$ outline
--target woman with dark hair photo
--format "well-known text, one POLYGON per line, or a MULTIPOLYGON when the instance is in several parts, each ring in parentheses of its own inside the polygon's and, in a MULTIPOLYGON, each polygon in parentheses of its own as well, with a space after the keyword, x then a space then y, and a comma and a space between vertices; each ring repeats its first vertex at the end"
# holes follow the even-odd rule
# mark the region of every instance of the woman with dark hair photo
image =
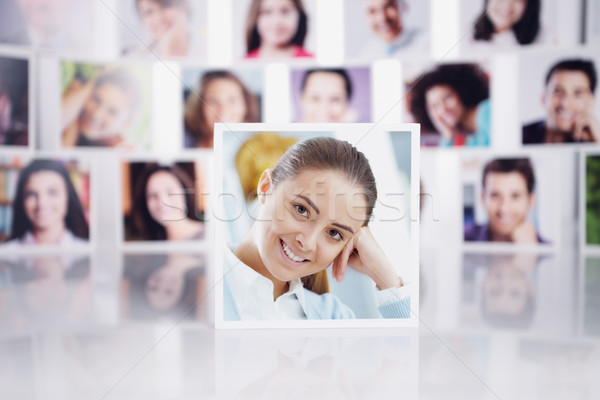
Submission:
POLYGON ((185 147, 213 147, 213 127, 216 122, 234 123, 245 122, 259 122, 259 107, 257 98, 235 74, 225 70, 217 70, 205 73, 201 78, 196 88, 186 98, 184 108, 184 117, 185 135, 184 139, 185 147))
POLYGON ((474 26, 474 41, 481 43, 487 43, 502 46, 506 46, 527 45, 541 42, 542 37, 540 24, 541 0, 502 0, 496 1, 484 0, 484 9, 477 19, 474 26))
POLYGON ((16 187, 16 193, 13 203, 13 218, 10 238, 7 244, 22 245, 55 245, 66 246, 87 243, 89 236, 89 228, 80 199, 71 180, 68 169, 61 163, 56 161, 40 159, 33 161, 20 172, 16 187))
POLYGON ((200 239, 204 237, 204 225, 202 221, 202 216, 197 216, 197 207, 195 203, 195 188, 193 179, 181 168, 177 166, 163 166, 150 164, 143 170, 135 188, 134 196, 133 221, 140 237, 138 240, 160 240, 175 241, 200 239))
POLYGON ((246 23, 246 57, 251 59, 258 58, 288 58, 315 57, 309 52, 303 47, 308 28, 308 17, 301 0, 252 0, 246 23))
POLYGON ((306 72, 302 79, 300 91, 300 107, 302 114, 301 122, 357 122, 359 116, 357 111, 352 109, 349 104, 352 96, 352 83, 349 75, 345 69, 333 68, 322 68, 318 69, 311 69, 306 72))
POLYGON ((491 116, 491 107, 489 99, 489 78, 482 68, 475 64, 451 64, 447 65, 439 65, 417 78, 410 88, 409 110, 415 121, 421 124, 421 130, 426 138, 427 133, 440 136, 436 141, 439 146, 489 146, 490 142, 491 116))
POLYGON ((355 313, 336 296, 330 292, 326 269, 332 265, 332 275, 338 282, 342 280, 348 266, 371 279, 377 286, 378 311, 384 318, 410 318, 410 297, 401 279, 372 234, 368 226, 377 197, 375 179, 367 158, 348 142, 326 137, 317 137, 300 142, 291 147, 279 160, 273 169, 266 169, 259 180, 257 188, 259 206, 252 227, 237 247, 225 251, 223 320, 266 320, 347 319, 356 318, 355 313))

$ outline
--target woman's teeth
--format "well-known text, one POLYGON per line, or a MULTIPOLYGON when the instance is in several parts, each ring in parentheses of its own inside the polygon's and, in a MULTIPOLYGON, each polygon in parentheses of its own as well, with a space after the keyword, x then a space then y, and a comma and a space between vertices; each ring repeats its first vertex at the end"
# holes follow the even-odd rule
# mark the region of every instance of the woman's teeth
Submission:
POLYGON ((295 255, 288 245, 284 242, 282 240, 282 247, 287 256, 292 260, 297 262, 301 262, 306 261, 306 260, 302 258, 295 255))

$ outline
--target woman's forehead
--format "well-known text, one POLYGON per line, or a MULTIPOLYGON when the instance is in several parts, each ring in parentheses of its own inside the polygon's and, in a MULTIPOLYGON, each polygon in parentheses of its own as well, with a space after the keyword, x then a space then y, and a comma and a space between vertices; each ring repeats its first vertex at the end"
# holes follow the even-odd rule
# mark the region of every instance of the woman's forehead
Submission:
POLYGON ((310 170, 303 171, 294 178, 287 181, 280 185, 284 196, 290 201, 298 200, 303 201, 312 207, 313 205, 317 208, 319 212, 326 212, 330 218, 353 220, 359 221, 361 225, 366 220, 366 212, 367 202, 363 189, 352 183, 341 173, 336 171, 310 170))

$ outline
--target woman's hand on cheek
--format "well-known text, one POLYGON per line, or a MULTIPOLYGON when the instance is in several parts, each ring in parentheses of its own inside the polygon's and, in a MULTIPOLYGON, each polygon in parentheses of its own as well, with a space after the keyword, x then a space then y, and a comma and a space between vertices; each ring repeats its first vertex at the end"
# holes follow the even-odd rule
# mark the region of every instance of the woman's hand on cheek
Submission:
POLYGON ((383 289, 402 286, 402 281, 397 275, 394 268, 387 258, 368 227, 362 227, 356 235, 346 243, 342 251, 335 260, 333 264, 332 275, 338 281, 342 280, 348 265, 355 270, 370 277, 376 284, 379 289, 383 289))
POLYGON ((450 141, 452 140, 454 135, 456 131, 454 127, 444 119, 442 115, 438 115, 433 112, 429 114, 431 121, 438 132, 445 140, 450 141))

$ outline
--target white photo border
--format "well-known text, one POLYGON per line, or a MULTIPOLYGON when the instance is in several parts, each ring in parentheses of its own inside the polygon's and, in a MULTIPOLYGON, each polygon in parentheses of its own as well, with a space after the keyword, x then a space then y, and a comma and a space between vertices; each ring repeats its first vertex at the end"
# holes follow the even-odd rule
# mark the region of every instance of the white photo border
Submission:
POLYGON ((418 203, 420 167, 419 155, 420 147, 419 128, 418 124, 399 123, 395 124, 374 124, 370 123, 350 124, 261 123, 255 124, 239 123, 241 124, 215 124, 215 155, 214 182, 212 194, 212 208, 217 215, 223 215, 223 205, 219 200, 223 195, 224 132, 262 132, 266 131, 293 132, 333 132, 336 137, 342 132, 361 137, 356 144, 363 140, 368 135, 400 132, 411 133, 411 166, 410 187, 411 191, 410 206, 410 259, 412 275, 411 284, 411 317, 403 319, 382 319, 326 320, 305 320, 283 321, 279 320, 257 321, 226 321, 223 317, 223 273, 225 242, 225 224, 215 219, 214 287, 215 291, 215 329, 314 328, 352 328, 417 327, 419 316, 419 273, 419 210, 418 203))

